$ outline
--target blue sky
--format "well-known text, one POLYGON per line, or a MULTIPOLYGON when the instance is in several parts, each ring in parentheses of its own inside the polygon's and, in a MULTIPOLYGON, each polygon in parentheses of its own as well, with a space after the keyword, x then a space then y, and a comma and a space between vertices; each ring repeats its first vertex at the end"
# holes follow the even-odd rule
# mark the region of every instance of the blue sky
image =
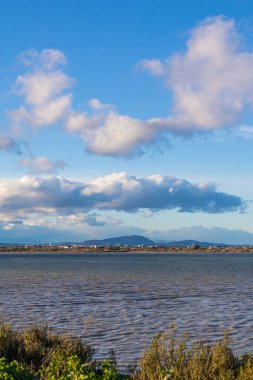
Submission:
POLYGON ((141 234, 157 240, 194 239, 237 244, 253 243, 252 215, 253 109, 253 6, 251 1, 130 1, 102 0, 47 1, 11 0, 0 5, 1 76, 0 93, 0 146, 1 166, 0 189, 0 241, 5 242, 53 242, 135 234, 141 234))

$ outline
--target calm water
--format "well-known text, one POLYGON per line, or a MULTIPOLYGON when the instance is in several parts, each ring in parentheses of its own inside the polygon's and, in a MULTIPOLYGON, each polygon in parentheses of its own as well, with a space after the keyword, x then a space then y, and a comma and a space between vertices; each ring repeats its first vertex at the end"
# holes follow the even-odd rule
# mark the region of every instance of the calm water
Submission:
POLYGON ((179 332, 190 332, 195 337, 203 337, 209 342, 221 336, 225 328, 230 328, 234 346, 237 352, 253 350, 253 255, 233 254, 91 254, 66 255, 37 254, 0 254, 0 319, 8 321, 12 321, 16 327, 36 322, 47 322, 57 330, 78 335, 84 334, 85 339, 99 347, 98 355, 106 355, 110 347, 116 349, 119 360, 134 361, 149 343, 154 333, 168 328, 171 322, 175 322, 179 332))

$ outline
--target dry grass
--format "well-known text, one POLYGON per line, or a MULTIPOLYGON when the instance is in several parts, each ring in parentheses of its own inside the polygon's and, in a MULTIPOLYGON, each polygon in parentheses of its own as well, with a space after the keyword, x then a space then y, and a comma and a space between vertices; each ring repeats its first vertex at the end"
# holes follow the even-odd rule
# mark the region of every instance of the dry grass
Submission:
POLYGON ((150 346, 144 353, 140 361, 139 370, 135 371, 132 376, 132 380, 227 380, 253 380, 253 360, 252 356, 248 354, 239 358, 235 356, 229 346, 229 338, 226 334, 222 340, 211 346, 201 342, 195 343, 191 343, 187 337, 182 339, 176 339, 173 330, 168 332, 156 335, 153 340, 150 346))
POLYGON ((81 359, 83 363, 90 362, 95 351, 88 345, 82 342, 80 338, 73 338, 65 335, 55 334, 51 331, 53 330, 46 325, 38 326, 33 326, 23 331, 17 331, 9 324, 3 323, 5 324, 0 325, 0 357, 5 357, 10 363, 13 359, 26 364, 30 368, 31 372, 36 373, 42 365, 49 363, 51 359, 56 353, 68 357, 76 355, 81 359))

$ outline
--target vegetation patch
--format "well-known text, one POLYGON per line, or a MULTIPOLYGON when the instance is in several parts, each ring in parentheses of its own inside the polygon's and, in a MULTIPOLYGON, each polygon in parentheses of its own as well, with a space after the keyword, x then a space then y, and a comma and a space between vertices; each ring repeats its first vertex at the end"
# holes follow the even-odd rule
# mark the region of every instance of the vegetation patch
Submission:
POLYGON ((168 332, 159 334, 154 337, 150 346, 143 354, 137 367, 129 370, 129 374, 120 374, 115 357, 103 360, 94 359, 95 350, 78 338, 73 338, 66 335, 56 334, 47 326, 34 326, 23 331, 16 331, 10 324, 1 324, 0 329, 0 380, 121 380, 125 379, 134 380, 253 380, 253 356, 249 352, 239 357, 234 354, 229 346, 229 337, 225 334, 224 338, 213 345, 208 345, 202 342, 193 343, 188 337, 176 338, 173 329, 168 332))

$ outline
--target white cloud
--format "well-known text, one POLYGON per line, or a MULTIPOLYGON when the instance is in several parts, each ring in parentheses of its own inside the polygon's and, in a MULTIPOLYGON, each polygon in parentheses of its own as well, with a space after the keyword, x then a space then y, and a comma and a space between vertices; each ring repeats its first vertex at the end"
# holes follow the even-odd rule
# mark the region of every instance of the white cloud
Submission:
POLYGON ((33 174, 46 173, 51 174, 56 172, 60 169, 63 169, 66 165, 66 164, 63 160, 51 161, 46 157, 35 157, 37 158, 29 159, 24 159, 19 162, 19 163, 22 167, 26 169, 29 174, 33 174))
POLYGON ((48 103, 39 105, 30 111, 29 115, 26 119, 33 125, 38 126, 51 125, 62 119, 68 110, 71 102, 71 95, 61 96, 56 98, 48 103))
POLYGON ((172 131, 203 131, 223 127, 235 123, 247 106, 252 106, 253 102, 252 92, 253 88, 253 54, 242 49, 239 36, 236 30, 234 20, 225 18, 221 16, 207 19, 191 31, 187 44, 187 50, 183 53, 174 55, 163 61, 153 60, 143 60, 138 65, 152 74, 164 76, 168 89, 172 92, 174 105, 167 129, 171 129, 171 123, 175 120, 175 127, 172 131))
POLYGON ((73 113, 66 122, 65 128, 69 131, 79 133, 86 144, 86 149, 92 153, 104 155, 128 155, 134 152, 136 145, 151 141, 154 136, 155 132, 148 123, 130 117, 126 115, 121 115, 113 111, 110 111, 105 113, 98 113, 92 115, 73 113))
POLYGON ((63 118, 67 113, 71 107, 71 94, 65 92, 72 87, 73 81, 70 77, 66 76, 61 69, 57 67, 65 63, 66 59, 63 53, 57 50, 48 49, 41 52, 40 53, 34 50, 23 53, 21 61, 29 68, 27 72, 18 76, 13 90, 16 95, 23 97, 25 104, 9 113, 15 127, 23 122, 35 126, 45 126, 54 124, 63 118))
POLYGON ((57 96, 62 93, 62 91, 70 87, 71 83, 70 79, 61 72, 57 71, 49 72, 36 71, 36 72, 26 74, 17 78, 15 90, 18 95, 23 95, 26 103, 32 106, 36 106, 47 103, 53 99, 57 96))
POLYGON ((79 133, 85 142, 88 150, 93 153, 107 155, 128 155, 134 153, 141 146, 154 140, 161 134, 167 133, 174 134, 190 134, 196 132, 204 132, 235 125, 248 107, 253 105, 253 54, 242 49, 240 38, 236 30, 234 21, 220 16, 207 19, 191 31, 185 52, 173 55, 162 61, 155 59, 141 61, 136 65, 148 71, 153 75, 163 76, 166 84, 173 97, 173 107, 167 118, 153 118, 143 121, 125 115, 121 115, 109 109, 101 115, 99 105, 94 107, 95 114, 88 116, 74 115, 80 121, 77 129, 71 127, 72 117, 67 121, 67 129, 79 133))
POLYGON ((64 54, 57 50, 30 51, 20 56, 28 71, 16 79, 15 92, 24 99, 24 104, 10 114, 14 123, 19 124, 22 120, 34 126, 51 125, 61 121, 66 131, 78 134, 83 140, 89 152, 101 155, 124 156, 131 155, 164 134, 173 135, 193 134, 195 132, 204 132, 231 127, 235 127, 248 109, 252 110, 253 100, 253 53, 246 50, 237 31, 234 20, 220 16, 206 19, 195 27, 189 34, 185 51, 181 53, 176 53, 163 60, 154 58, 141 60, 136 66, 147 71, 153 75, 163 77, 167 87, 172 96, 173 106, 167 117, 158 117, 145 120, 117 113, 112 105, 102 103, 99 99, 93 98, 89 101, 90 111, 87 113, 74 110, 72 104, 72 94, 69 90, 73 84, 73 80, 63 73, 62 66, 66 61, 64 54))

